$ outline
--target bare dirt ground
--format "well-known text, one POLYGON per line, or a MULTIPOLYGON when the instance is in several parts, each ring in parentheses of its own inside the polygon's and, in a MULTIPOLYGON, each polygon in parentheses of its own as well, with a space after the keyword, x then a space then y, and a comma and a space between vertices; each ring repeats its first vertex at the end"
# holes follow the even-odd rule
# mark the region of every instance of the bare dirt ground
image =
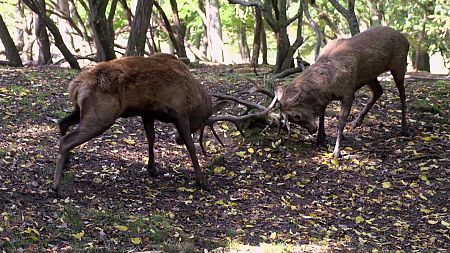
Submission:
MULTIPOLYGON (((56 198, 50 191, 57 152, 59 134, 53 119, 60 119, 71 110, 66 91, 67 84, 77 73, 64 69, 0 68, 0 252, 133 252, 149 250, 161 250, 167 252, 198 252, 202 251, 232 252, 237 244, 257 246, 266 243, 280 246, 286 252, 446 252, 450 247, 450 120, 449 115, 450 81, 441 80, 408 79, 406 85, 411 137, 400 137, 400 103, 395 85, 387 80, 381 83, 386 91, 368 115, 363 125, 352 132, 346 131, 343 146, 343 157, 338 160, 331 159, 339 103, 334 103, 327 110, 326 125, 329 145, 328 149, 315 148, 315 138, 298 126, 290 136, 277 136, 276 128, 248 130, 244 139, 230 123, 216 125, 226 146, 222 147, 208 134, 209 157, 199 156, 212 191, 208 192, 196 188, 190 159, 184 147, 175 144, 173 126, 157 123, 156 158, 161 174, 157 179, 148 176, 145 168, 147 145, 140 118, 121 119, 101 136, 75 149, 63 181, 63 198, 56 198)), ((243 67, 200 67, 192 70, 211 92, 220 92, 237 95, 254 85, 248 78, 259 84, 262 77, 255 77, 250 69, 243 67)), ((351 116, 355 115, 369 99, 368 90, 364 88, 358 92, 351 116)), ((265 99, 257 95, 243 98, 259 102, 265 99)), ((231 104, 220 113, 237 112, 231 104)))

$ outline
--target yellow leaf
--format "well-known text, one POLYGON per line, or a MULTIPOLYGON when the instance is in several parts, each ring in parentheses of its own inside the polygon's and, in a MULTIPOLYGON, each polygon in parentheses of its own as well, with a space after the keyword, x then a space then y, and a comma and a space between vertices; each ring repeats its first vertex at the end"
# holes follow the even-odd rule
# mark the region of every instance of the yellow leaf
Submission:
POLYGON ((80 240, 83 238, 84 234, 84 230, 83 230, 80 232, 72 235, 72 236, 77 239, 80 240))
POLYGON ((332 159, 331 162, 333 165, 339 165, 339 161, 336 159, 332 159))
POLYGON ((128 227, 123 225, 115 225, 114 227, 120 231, 127 231, 128 229, 128 227))
POLYGON ((135 141, 133 139, 127 138, 123 140, 124 142, 130 145, 134 145, 135 143, 135 141))
POLYGON ((271 238, 272 240, 276 239, 277 233, 276 232, 272 232, 270 236, 270 240, 271 238))
POLYGON ((450 223, 447 222, 443 220, 441 221, 441 225, 442 225, 448 228, 449 230, 450 228, 450 223))
POLYGON ((189 188, 183 187, 179 187, 178 186, 177 191, 184 192, 193 192, 196 190, 189 188))
POLYGON ((429 200, 421 193, 420 192, 419 197, 424 200, 429 200))
POLYGON ((248 148, 247 151, 251 154, 253 154, 255 152, 253 148, 248 148))
POLYGON ((362 218, 364 217, 359 216, 355 217, 355 222, 358 224, 364 221, 366 219, 362 218))
POLYGON ((134 238, 130 238, 131 242, 136 245, 141 244, 142 241, 141 240, 139 237, 132 237, 134 238))
POLYGON ((216 201, 215 204, 222 205, 224 205, 224 201, 222 200, 218 200, 220 201, 216 201))
POLYGON ((432 140, 434 138, 430 136, 425 136, 427 137, 422 137, 421 139, 426 142, 428 142, 432 140))
POLYGON ((383 182, 382 185, 382 187, 387 189, 392 187, 391 183, 389 182, 383 182))
POLYGON ((241 135, 240 134, 240 132, 238 131, 233 131, 230 135, 234 137, 237 136, 241 135))
POLYGON ((240 151, 235 153, 237 156, 244 158, 242 157, 245 157, 245 152, 244 151, 240 151))
POLYGON ((221 166, 217 167, 215 167, 214 170, 213 169, 215 175, 222 173, 224 171, 225 167, 221 166))
POLYGON ((428 220, 428 223, 433 225, 438 223, 438 221, 436 220, 428 220))

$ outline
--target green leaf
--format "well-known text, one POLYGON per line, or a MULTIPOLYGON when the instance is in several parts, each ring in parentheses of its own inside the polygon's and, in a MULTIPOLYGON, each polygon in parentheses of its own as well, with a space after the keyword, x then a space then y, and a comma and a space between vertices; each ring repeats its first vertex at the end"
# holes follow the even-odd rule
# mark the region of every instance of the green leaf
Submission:
POLYGON ((83 238, 85 233, 84 234, 84 230, 80 231, 79 233, 73 234, 72 235, 75 239, 80 240, 83 238))
POLYGON ((222 173, 224 171, 225 167, 221 166, 217 167, 215 167, 213 171, 215 175, 222 173))
POLYGON ((383 188, 388 189, 392 187, 392 186, 390 182, 383 182, 382 185, 383 188))
POLYGON ((131 242, 135 245, 137 245, 141 244, 142 240, 138 237, 132 237, 134 238, 130 238, 131 242))
POLYGON ((117 230, 122 231, 127 231, 128 229, 128 227, 123 225, 116 225, 114 226, 117 230))
POLYGON ((364 221, 366 219, 362 218, 364 217, 359 216, 355 217, 355 222, 358 224, 364 221))

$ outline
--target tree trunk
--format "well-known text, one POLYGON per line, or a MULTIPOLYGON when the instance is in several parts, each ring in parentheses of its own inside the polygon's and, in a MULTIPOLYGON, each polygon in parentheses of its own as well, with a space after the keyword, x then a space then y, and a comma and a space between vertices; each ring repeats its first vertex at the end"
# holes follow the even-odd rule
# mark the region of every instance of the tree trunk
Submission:
POLYGON ((242 63, 249 63, 250 59, 250 54, 248 45, 247 41, 246 30, 245 24, 239 23, 238 26, 239 39, 238 41, 240 54, 242 61, 242 63))
POLYGON ((137 3, 135 12, 136 14, 132 23, 132 26, 127 46, 125 55, 140 55, 140 56, 144 55, 145 47, 145 42, 147 37, 146 35, 149 27, 153 2, 152 0, 139 0, 137 3))
MULTIPOLYGON (((52 58, 50 50, 50 43, 48 35, 46 28, 45 19, 41 17, 37 14, 35 14, 36 19, 35 20, 35 31, 38 47, 39 45, 38 65, 47 65, 52 63, 52 58)), ((45 11, 46 8, 44 0, 38 0, 41 9, 45 11)))
POLYGON ((108 4, 108 0, 89 0, 89 6, 90 12, 89 19, 93 35, 94 41, 97 51, 97 61, 107 61, 116 58, 114 50, 113 37, 108 27, 106 16, 106 8, 108 4))
POLYGON ((19 67, 22 66, 22 62, 20 56, 12 38, 10 35, 5 23, 4 22, 2 17, 0 14, 0 38, 4 46, 6 54, 6 56, 11 66, 15 66, 19 67))
POLYGON ((19 52, 23 51, 25 43, 24 36, 24 28, 25 16, 23 3, 19 0, 17 2, 16 8, 16 12, 18 19, 17 17, 15 21, 16 29, 16 40, 15 38, 16 43, 16 47, 19 52))
MULTIPOLYGON (((70 44, 71 48, 74 49, 76 48, 71 34, 72 34, 73 30, 72 32, 71 25, 64 19, 59 17, 58 22, 58 27, 62 37, 65 42, 70 44)), ((71 14, 70 13, 69 3, 68 0, 57 0, 57 7, 59 11, 60 12, 66 17, 70 18, 71 14)))
POLYGON ((261 10, 259 6, 255 6, 254 8, 255 16, 255 26, 254 31, 253 48, 251 62, 251 64, 255 69, 258 64, 260 51, 261 47, 262 32, 263 28, 263 22, 261 10))
POLYGON ((175 43, 178 45, 174 46, 177 48, 177 53, 178 57, 184 59, 182 58, 187 59, 187 56, 185 47, 184 43, 185 33, 186 27, 181 24, 178 12, 178 8, 177 3, 175 0, 170 0, 173 16, 173 27, 175 38, 175 43))
POLYGON ((382 24, 382 13, 380 9, 379 8, 379 0, 367 0, 368 2, 369 7, 370 23, 371 26, 381 26, 382 24))
POLYGON ((207 23, 206 26, 207 26, 208 46, 208 51, 210 55, 213 62, 223 62, 224 60, 223 49, 224 51, 224 46, 222 38, 222 32, 220 14, 219 10, 220 6, 219 0, 206 0, 206 9, 205 7, 207 23))
POLYGON ((262 60, 262 64, 268 65, 268 52, 267 39, 266 32, 264 26, 262 27, 261 38, 261 48, 262 60))
POLYGON ((426 9, 426 7, 424 7, 424 11, 422 23, 422 27, 421 31, 420 31, 417 39, 416 48, 414 55, 415 59, 414 60, 413 66, 416 70, 417 71, 430 71, 429 55, 427 51, 428 51, 426 47, 423 46, 425 40, 426 32, 426 25, 428 22, 428 13, 426 9))
POLYGON ((343 15, 346 19, 349 26, 350 31, 352 35, 352 36, 357 34, 360 33, 359 24, 354 10, 355 4, 355 0, 347 0, 348 5, 348 9, 346 9, 337 1, 339 0, 329 0, 330 3, 335 7, 337 11, 343 15))
POLYGON ((55 41, 55 46, 60 50, 64 57, 67 61, 70 64, 71 68, 77 69, 81 69, 80 68, 76 59, 67 47, 64 42, 56 24, 45 14, 45 10, 40 7, 39 3, 35 0, 23 0, 26 5, 34 12, 38 14, 40 17, 44 19, 46 27, 47 27, 52 34, 55 41))

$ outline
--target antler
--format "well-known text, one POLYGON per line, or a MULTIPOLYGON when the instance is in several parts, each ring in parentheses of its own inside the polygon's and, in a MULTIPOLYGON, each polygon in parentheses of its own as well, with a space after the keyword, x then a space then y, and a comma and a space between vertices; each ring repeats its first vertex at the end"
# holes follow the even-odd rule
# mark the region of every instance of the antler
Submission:
POLYGON ((261 105, 249 102, 232 96, 221 94, 211 94, 211 95, 220 99, 225 99, 233 101, 245 105, 247 109, 246 113, 253 109, 264 110, 257 113, 241 115, 241 116, 222 115, 218 116, 213 116, 209 117, 204 126, 201 130, 199 140, 202 151, 206 156, 206 152, 203 145, 203 141, 204 129, 208 126, 211 130, 216 138, 220 143, 223 146, 222 142, 217 134, 214 129, 214 123, 221 121, 227 121, 233 123, 238 131, 243 135, 244 135, 243 131, 241 127, 241 123, 253 118, 263 117, 269 115, 272 119, 277 119, 277 123, 279 124, 279 116, 277 116, 269 111, 273 110, 278 100, 275 96, 271 103, 267 108, 261 105))

